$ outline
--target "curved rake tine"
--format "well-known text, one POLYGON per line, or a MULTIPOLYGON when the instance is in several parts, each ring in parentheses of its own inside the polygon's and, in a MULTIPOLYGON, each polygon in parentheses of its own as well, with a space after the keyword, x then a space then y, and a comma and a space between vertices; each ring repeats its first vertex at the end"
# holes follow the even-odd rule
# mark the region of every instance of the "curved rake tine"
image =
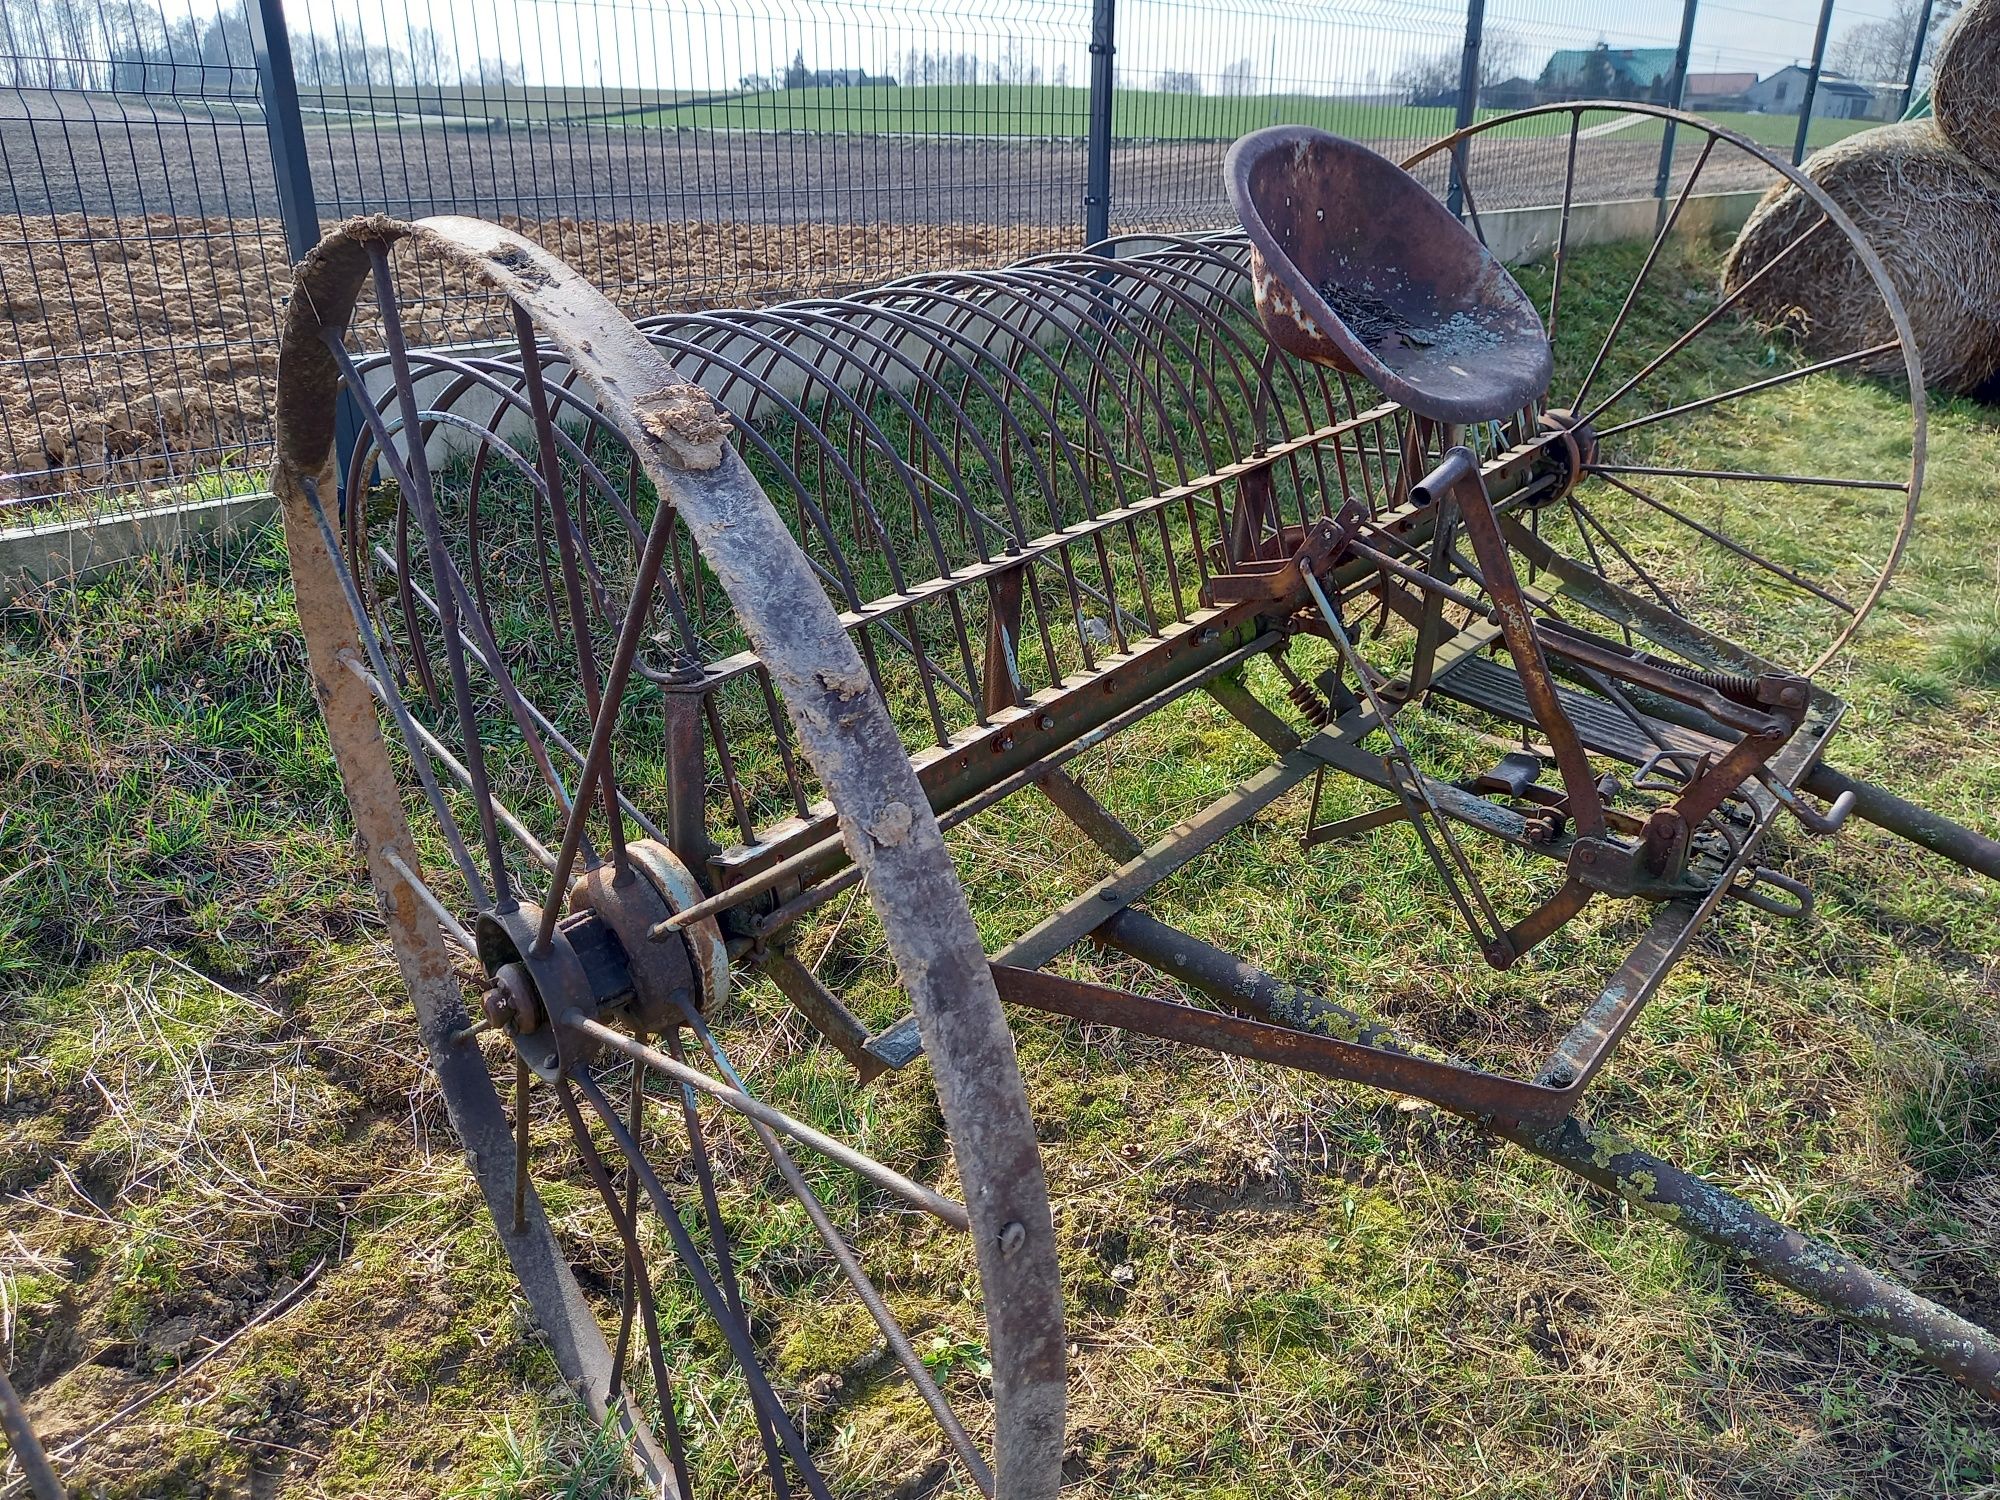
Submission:
MULTIPOLYGON (((407 446, 404 465, 413 483, 408 498, 416 508, 433 574, 442 579, 448 555, 432 487, 413 382, 385 245, 373 240, 368 246, 376 298, 391 363, 407 446)), ((493 905, 504 912, 516 905, 489 793, 490 788, 462 641, 459 637, 457 602, 445 588, 440 601, 445 611, 443 626, 453 701, 462 731, 493 888, 493 905)))
MULTIPOLYGON (((733 1244, 721 1214, 710 1158, 697 1107, 694 1090, 683 1081, 678 1090, 683 1125, 715 1261, 715 1272, 726 1302, 736 1319, 747 1328, 749 1323, 735 1269, 733 1244)), ((789 1500, 790 1486, 784 1475, 781 1452, 767 1415, 760 1407, 755 1415, 776 1500, 789 1500)), ((666 1035, 670 1054, 677 1061, 685 1063, 676 1029, 666 1035)), ((632 1071, 637 1078, 643 1072, 636 1064, 632 1071)))
MULTIPOLYGON (((963 1428, 901 1326, 794 1161, 771 1128, 754 1119, 750 1123, 759 1140, 866 1308, 960 1459, 984 1495, 994 1495, 994 1478, 990 1467, 963 1428)), ((747 1087, 693 1006, 682 999, 681 1011, 720 1073, 736 1087, 748 1093, 747 1087)))
POLYGON ((660 1073, 674 1081, 693 1088, 852 1169, 880 1187, 929 1212, 958 1229, 969 1232, 970 1222, 963 1206, 807 1124, 781 1112, 744 1091, 724 1083, 571 1009, 557 1019, 557 1024, 574 1031, 660 1073))
POLYGON ((307 478, 302 489, 340 581, 360 639, 384 691, 382 697, 390 709, 414 771, 418 777, 454 862, 458 867, 477 906, 487 905, 487 888, 463 842, 454 817, 449 813, 425 752, 414 720, 393 683, 386 659, 351 570, 342 564, 333 529, 325 512, 316 481, 307 478))
POLYGON ((557 1095, 587 1163, 595 1159, 592 1174, 609 1206, 616 1206, 616 1195, 608 1176, 568 1086, 572 1084, 599 1117, 634 1170, 715 1324, 722 1330, 755 1403, 766 1414, 780 1442, 809 1492, 818 1500, 832 1500, 794 1424, 784 1410, 763 1371, 747 1327, 734 1315, 651 1165, 638 1148, 617 1111, 605 1097, 586 1068, 574 1068, 558 1084, 557 1095))

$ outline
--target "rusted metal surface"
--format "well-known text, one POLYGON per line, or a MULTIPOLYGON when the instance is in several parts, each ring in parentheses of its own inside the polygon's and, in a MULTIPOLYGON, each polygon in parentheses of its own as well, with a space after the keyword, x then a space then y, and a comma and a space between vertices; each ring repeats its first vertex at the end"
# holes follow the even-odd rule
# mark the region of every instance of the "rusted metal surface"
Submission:
MULTIPOLYGON (((1810 677, 1874 604, 1907 534, 1923 466, 1919 370, 1910 466, 1846 476, 1650 464, 1626 434, 1724 409, 1726 399, 1633 416, 1650 376, 1718 318, 1636 367, 1600 349, 1576 390, 1556 389, 1542 315, 1484 249, 1471 195, 1465 227, 1388 162, 1316 132, 1285 129, 1243 142, 1229 166, 1248 233, 1159 239, 760 310, 684 312, 629 325, 574 272, 514 234, 469 220, 346 225, 303 266, 281 362, 281 496, 315 678, 361 839, 433 1065, 511 1260, 570 1380, 626 1428, 651 1486, 689 1488, 687 1435, 648 1431, 624 1390, 641 1361, 670 1388, 652 1282, 685 1275, 748 1383, 764 1482, 774 1495, 836 1491, 769 1373, 718 1186, 700 1102, 745 1121, 918 1387, 940 1457, 994 1496, 1052 1495, 1063 1449, 1064 1337, 1050 1208, 1002 1001, 1433 1100, 1721 1245, 1990 1392, 1990 1339, 1699 1183, 1577 1123, 1578 1104, 1692 939, 1729 899, 1805 920, 1811 891, 1757 860, 1779 818, 1831 837, 1851 811, 2000 879, 2000 845, 1824 766, 1843 708, 1810 677), (1547 974, 1588 997, 1554 1020, 1532 1078, 1414 1049, 1374 1021, 1164 926, 1141 903, 1311 780, 1302 841, 1413 836, 1444 886, 1432 909, 1496 966, 1523 964, 1593 900, 1647 902, 1638 940, 1600 975, 1547 974), (990 1414, 962 1422, 787 1156, 788 1136, 968 1232, 994 1370, 990 1414), (762 1099, 729 1060, 731 964, 761 967, 858 1078, 929 1060, 964 1204, 762 1099), (1106 808, 1079 759, 1202 690, 1271 755, 1236 786, 1146 843, 1106 808), (1074 900, 1047 899, 1015 938, 983 953, 943 834, 1025 790, 1057 809, 1110 868, 1074 900), (1651 492, 1721 476, 1753 496, 1828 485, 1882 503, 1886 558, 1771 559, 1723 520, 1651 492), (559 1110, 625 1255, 615 1324, 585 1307, 534 1193, 540 1173, 574 1168, 527 1152, 536 1100, 559 1110), (473 270, 512 305, 512 349, 421 350, 403 340, 398 267, 430 256, 473 270), (863 887, 911 1006, 903 1022, 872 1036, 796 924, 863 887), (1772 641, 1729 639, 1673 564, 1721 557, 1825 624, 1772 641), (1217 1011, 1039 972, 1080 943, 1115 948, 1221 1002, 1217 1011), (1425 726, 1480 736, 1508 752, 1483 774, 1438 765, 1425 726), (344 474, 332 473, 332 405, 340 382, 359 392, 365 431, 344 474), (1386 806, 1322 821, 1321 794, 1341 776, 1385 793, 1386 806), (353 353, 348 324, 368 289, 382 349, 353 353), (673 1257, 647 1262, 644 1214, 663 1219, 673 1257), (1547 881, 1479 854, 1488 840, 1519 850, 1547 881), (631 1067, 621 1107, 596 1072, 631 1067), (481 1049, 515 1091, 510 1120, 481 1049)), ((1673 215, 1612 328, 1627 330, 1673 215)))

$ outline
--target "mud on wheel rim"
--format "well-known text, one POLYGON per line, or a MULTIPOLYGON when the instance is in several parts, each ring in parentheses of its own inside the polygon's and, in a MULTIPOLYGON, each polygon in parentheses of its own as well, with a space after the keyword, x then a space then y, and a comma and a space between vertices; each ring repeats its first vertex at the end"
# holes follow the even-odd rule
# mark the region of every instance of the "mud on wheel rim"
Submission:
MULTIPOLYGON (((836 810, 848 854, 861 871, 919 1023, 960 1178, 983 1294, 992 1391, 992 1459, 1000 1494, 1040 1497, 1056 1490, 1063 1437, 1062 1311, 1047 1194, 1011 1039, 955 871, 925 796, 862 660, 784 524, 728 440, 728 420, 578 274, 522 237, 481 221, 442 217, 415 224, 358 220, 332 235, 302 263, 281 346, 276 478, 311 667, 356 826, 435 1073, 515 1271, 564 1373, 598 1411, 611 1407, 656 1478, 686 1483, 677 1434, 657 1435, 619 1385, 618 1363, 532 1192, 517 1201, 514 1133, 469 1026, 447 936, 460 922, 427 886, 384 728, 419 770, 436 808, 451 777, 478 794, 478 839, 446 833, 452 858, 510 934, 544 990, 559 982, 568 940, 557 923, 571 874, 625 865, 644 819, 618 795, 608 744, 655 608, 669 542, 691 543, 722 588, 836 810), (609 436, 634 454, 626 518, 635 560, 627 599, 607 561, 618 538, 566 523, 558 541, 594 733, 575 787, 550 774, 557 797, 602 817, 568 816, 552 881, 525 890, 499 846, 508 816, 485 788, 481 733, 466 733, 455 757, 410 720, 400 694, 423 691, 470 722, 470 666, 494 671, 500 697, 543 762, 560 735, 507 684, 507 652, 446 548, 430 487, 428 440, 446 416, 412 373, 389 254, 400 241, 494 288, 507 299, 523 352, 512 390, 494 399, 523 407, 550 465, 562 449, 595 484, 590 447, 609 436), (362 517, 336 515, 335 428, 341 382, 364 388, 342 338, 371 279, 392 392, 367 410, 368 430, 398 492, 400 592, 435 619, 445 668, 385 673, 383 601, 343 560, 362 517), (595 660, 592 630, 616 622, 609 658, 595 660), (641 476, 661 499, 650 518, 636 514, 641 476), (559 421, 585 426, 582 445, 558 431, 559 421), (430 589, 411 578, 428 560, 430 589)), ((620 1116, 591 1079, 589 1049, 552 1013, 560 1102, 587 1148, 579 1112, 587 1105, 623 1145, 620 1116)), ((745 1367, 775 1485, 825 1493, 781 1407, 756 1393, 757 1371, 745 1367)), ((680 1227, 642 1162, 629 1161, 626 1218, 642 1186, 671 1231, 680 1227)), ((737 1310, 726 1270, 702 1289, 720 1321, 737 1310)), ((490 430, 480 452, 510 452, 532 485, 537 469, 490 430)), ((454 365, 461 386, 492 378, 492 367, 471 359, 454 365)), ((565 487, 559 471, 543 468, 543 499, 565 487)), ((620 1350, 632 1338, 630 1281, 620 1350)), ((973 1480, 989 1487, 977 1456, 966 1457, 973 1480)))

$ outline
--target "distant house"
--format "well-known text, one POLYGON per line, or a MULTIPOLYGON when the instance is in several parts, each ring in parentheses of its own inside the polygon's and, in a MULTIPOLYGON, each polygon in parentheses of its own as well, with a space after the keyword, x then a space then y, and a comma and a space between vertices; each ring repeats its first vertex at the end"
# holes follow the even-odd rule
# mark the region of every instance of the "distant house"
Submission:
POLYGON ((1687 77, 1684 89, 1684 107, 1697 112, 1746 108, 1748 91, 1758 82, 1755 72, 1690 73, 1687 77))
MULTIPOLYGON (((1874 91, 1865 85, 1830 70, 1822 70, 1814 96, 1813 113, 1815 118, 1859 119, 1866 116, 1875 99, 1874 91)), ((1746 90, 1745 101, 1750 109, 1764 113, 1797 115, 1803 105, 1809 73, 1807 68, 1793 64, 1759 81, 1746 90)))
POLYGON ((1539 102, 1589 98, 1614 98, 1662 102, 1668 97, 1677 54, 1674 48, 1615 49, 1601 43, 1596 48, 1563 50, 1553 53, 1534 85, 1539 102))
POLYGON ((1516 76, 1480 87, 1478 103, 1483 107, 1497 109, 1520 109, 1536 103, 1537 86, 1534 80, 1516 76))
POLYGON ((854 88, 870 86, 898 86, 899 79, 890 75, 873 75, 862 69, 809 69, 800 54, 784 71, 782 76, 783 86, 788 89, 815 88, 854 88))

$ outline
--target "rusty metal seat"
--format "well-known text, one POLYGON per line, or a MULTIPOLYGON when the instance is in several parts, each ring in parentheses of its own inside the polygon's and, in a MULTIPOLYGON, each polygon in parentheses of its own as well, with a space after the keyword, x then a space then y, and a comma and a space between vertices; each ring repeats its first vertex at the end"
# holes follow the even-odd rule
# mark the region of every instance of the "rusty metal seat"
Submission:
POLYGON ((1277 126, 1244 136, 1227 153, 1225 175, 1232 202, 1252 244, 1253 290, 1258 313, 1271 338, 1290 353, 1360 375, 1417 415, 1455 424, 1498 420, 1542 397, 1552 376, 1552 358, 1542 324, 1526 294, 1492 254, 1414 176, 1366 147, 1308 126, 1277 126))

